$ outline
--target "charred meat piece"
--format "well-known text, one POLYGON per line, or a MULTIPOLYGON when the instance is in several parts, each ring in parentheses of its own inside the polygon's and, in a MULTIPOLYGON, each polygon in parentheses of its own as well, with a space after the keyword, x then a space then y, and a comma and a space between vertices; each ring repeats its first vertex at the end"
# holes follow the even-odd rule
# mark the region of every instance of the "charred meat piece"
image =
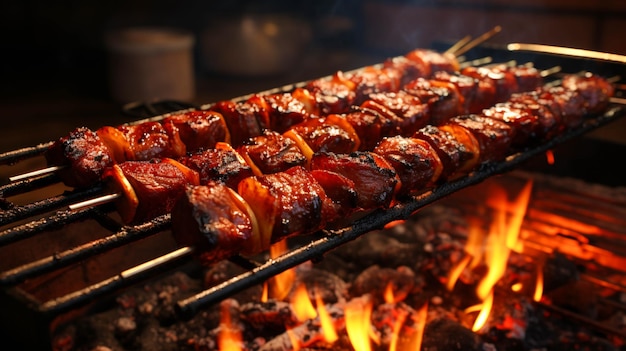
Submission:
POLYGON ((244 253, 251 250, 254 243, 259 240, 258 226, 253 212, 243 199, 233 190, 221 183, 210 182, 205 185, 187 187, 175 205, 172 212, 172 225, 175 238, 179 244, 195 248, 201 262, 208 264, 214 263, 238 253, 244 253))
POLYGON ((134 125, 124 125, 117 127, 123 134, 129 146, 132 156, 126 159, 131 160, 146 161, 155 158, 162 158, 169 157, 176 158, 183 155, 179 153, 184 150, 184 146, 178 144, 179 141, 171 138, 167 131, 160 123, 152 121, 134 125))
POLYGON ((311 174, 325 191, 326 195, 332 202, 332 213, 328 218, 337 218, 349 216, 357 207, 358 201, 358 193, 354 181, 340 174, 330 170, 320 170, 311 170, 311 174))
POLYGON ((461 114, 464 99, 454 85, 447 82, 419 78, 410 82, 402 88, 409 94, 417 97, 424 103, 428 105, 430 114, 430 124, 439 125, 444 123, 454 116, 461 114))
POLYGON ((564 129, 562 122, 561 116, 556 116, 549 107, 549 103, 539 98, 539 95, 534 92, 525 92, 527 93, 515 94, 513 95, 506 104, 508 104, 514 108, 522 109, 537 117, 537 126, 535 129, 538 138, 544 140, 548 140, 557 135, 564 129))
POLYGON ((484 104, 477 100, 478 92, 478 80, 474 78, 460 74, 459 72, 454 72, 438 71, 433 74, 431 80, 449 83, 454 85, 459 93, 463 98, 462 106, 459 112, 460 114, 477 113, 481 111, 484 104))
POLYGON ((502 121, 509 125, 513 131, 514 136, 512 142, 512 146, 519 147, 537 142, 542 136, 542 129, 537 115, 532 113, 519 104, 516 106, 510 103, 500 103, 488 109, 483 110, 483 115, 487 117, 502 121))
POLYGON ((432 116, 429 105, 423 103, 421 98, 404 91, 395 92, 371 94, 368 100, 361 105, 362 108, 376 111, 380 115, 392 122, 392 131, 385 131, 385 136, 396 135, 402 135, 407 136, 413 134, 415 131, 429 123, 432 116))
POLYGON ((376 147, 373 152, 383 157, 393 168, 396 171, 401 182, 401 187, 398 193, 401 196, 410 196, 410 195, 423 192, 426 188, 434 185, 443 171, 443 165, 438 155, 428 142, 421 139, 398 136, 383 139, 376 147))
POLYGON ((439 129, 445 133, 447 133, 459 143, 464 146, 459 171, 460 174, 464 174, 474 169, 479 163, 481 159, 481 146, 478 140, 470 130, 454 123, 450 123, 439 127, 439 129))
POLYGON ((381 140, 385 132, 391 130, 392 124, 390 120, 373 110, 362 108, 358 108, 353 111, 342 116, 352 126, 360 141, 359 151, 368 151, 373 149, 378 141, 381 140))
POLYGON ((532 66, 526 65, 521 65, 513 67, 504 67, 512 72, 517 81, 518 91, 523 92, 527 92, 532 91, 542 86, 544 82, 541 72, 532 66))
POLYGON ((452 175, 465 168, 469 170, 469 166, 463 166, 478 156, 475 154, 468 147, 467 143, 463 143, 464 140, 474 140, 476 139, 459 138, 452 132, 454 128, 447 126, 438 127, 434 126, 426 126, 415 133, 414 137, 428 142, 432 148, 436 151, 442 164, 442 172, 440 176, 440 180, 446 180, 452 177, 452 175))
POLYGON ((506 101, 512 94, 519 91, 519 87, 515 75, 505 66, 479 67, 474 67, 470 66, 461 70, 462 74, 481 80, 493 81, 495 88, 495 101, 491 104, 506 101))
POLYGON ((400 180, 392 166, 381 156, 371 152, 356 152, 349 154, 337 155, 339 154, 322 152, 314 154, 311 164, 311 170, 327 170, 341 175, 347 178, 353 182, 355 191, 357 194, 357 206, 359 209, 370 210, 389 207, 401 186, 400 180))
POLYGON ((67 136, 55 141, 45 153, 45 157, 49 165, 65 166, 58 171, 58 175, 66 185, 79 188, 89 186, 99 182, 104 171, 116 162, 110 150, 103 142, 96 133, 85 127, 81 127, 70 132, 67 136))
POLYGON ((241 155, 228 144, 220 142, 218 142, 213 149, 198 152, 179 159, 181 163, 198 172, 200 177, 200 183, 205 184, 211 181, 223 183, 231 188, 235 188, 240 180, 253 175, 252 170, 241 155))
POLYGON ((348 112, 350 108, 354 103, 356 98, 356 85, 345 77, 342 72, 337 72, 329 79, 317 79, 308 83, 305 88, 311 92, 315 98, 321 115, 325 115, 334 113, 336 114, 348 112))
POLYGON ((253 138, 237 149, 238 152, 252 168, 254 175, 258 175, 274 173, 286 170, 294 166, 303 166, 307 163, 307 159, 298 146, 295 141, 276 132, 270 131, 266 131, 263 135, 253 138))
POLYGON ((306 121, 294 126, 288 131, 284 135, 294 140, 309 160, 313 153, 318 152, 327 152, 347 153, 358 150, 360 143, 360 139, 348 121, 339 115, 333 114, 326 117, 310 119, 306 121))
POLYGON ((372 66, 369 66, 351 73, 345 73, 346 78, 355 84, 355 91, 356 93, 355 104, 360 104, 367 99, 368 99, 371 94, 387 92, 394 92, 399 90, 400 88, 401 75, 396 69, 380 68, 372 66))
POLYGON ((199 177, 198 173, 172 159, 155 160, 151 162, 129 161, 114 165, 104 173, 103 178, 112 193, 122 194, 116 201, 117 211, 124 223, 139 223, 170 212, 176 201, 182 194, 187 185, 199 185, 199 177))
POLYGON ((260 240, 253 245, 253 251, 257 252, 269 248, 271 243, 279 241, 287 236, 310 233, 320 230, 330 220, 329 215, 334 214, 332 202, 327 197, 323 189, 311 174, 302 167, 294 167, 282 172, 260 176, 255 176, 244 179, 239 183, 237 192, 249 204, 257 219, 259 227, 260 240))
POLYGON ((541 90, 537 92, 539 101, 543 103, 559 118, 566 129, 578 127, 582 123, 586 110, 586 103, 584 99, 584 96, 575 91, 567 89, 561 86, 557 86, 541 90))
POLYGON ((269 112, 269 128, 273 131, 280 133, 287 131, 290 127, 311 118, 311 115, 317 115, 316 103, 313 96, 306 90, 300 88, 291 93, 272 94, 264 96, 269 112))
POLYGON ((230 143, 230 134, 225 121, 222 115, 214 111, 197 110, 199 111, 189 111, 184 113, 171 115, 163 119, 161 123, 168 132, 171 137, 179 139, 184 147, 184 151, 180 156, 188 152, 190 153, 215 147, 217 142, 223 142, 230 143))
POLYGON ((258 136, 262 134, 262 127, 258 119, 258 114, 266 114, 268 111, 260 111, 259 106, 248 102, 243 102, 237 103, 233 101, 220 101, 211 107, 210 110, 222 114, 225 120, 231 137, 231 144, 236 147, 240 145, 249 138, 258 136))
POLYGON ((404 55, 409 60, 420 63, 426 68, 425 72, 425 76, 430 76, 435 72, 441 71, 454 72, 460 69, 458 61, 455 55, 448 53, 441 53, 436 51, 425 49, 415 49, 404 55))
POLYGON ((609 98, 614 95, 614 87, 607 80, 595 75, 589 73, 582 75, 568 75, 563 78, 561 85, 567 90, 574 91, 582 95, 585 101, 585 108, 584 112, 592 114, 600 112, 607 108, 609 102, 609 98))
POLYGON ((404 56, 397 56, 399 57, 390 58, 384 61, 383 67, 389 70, 395 70, 400 76, 400 82, 401 86, 411 81, 420 77, 427 77, 430 73, 430 67, 427 67, 423 61, 419 61, 411 60, 404 56))
POLYGON ((479 115, 465 115, 452 118, 449 124, 457 125, 466 129, 471 132, 477 141, 480 147, 480 163, 494 161, 502 160, 509 151, 514 137, 513 129, 509 125, 502 121, 479 115))

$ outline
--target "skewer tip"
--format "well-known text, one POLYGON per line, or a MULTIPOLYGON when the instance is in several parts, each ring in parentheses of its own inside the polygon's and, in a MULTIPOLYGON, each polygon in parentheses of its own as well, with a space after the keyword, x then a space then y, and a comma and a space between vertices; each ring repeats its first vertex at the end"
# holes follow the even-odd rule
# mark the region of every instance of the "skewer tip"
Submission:
POLYGON ((122 196, 121 194, 117 193, 115 194, 111 194, 105 195, 95 198, 83 201, 78 203, 72 204, 68 206, 70 210, 76 210, 108 203, 122 196))
POLYGON ((52 166, 45 168, 25 173, 22 174, 9 177, 9 182, 14 182, 42 175, 53 173, 59 170, 64 168, 66 166, 52 166))

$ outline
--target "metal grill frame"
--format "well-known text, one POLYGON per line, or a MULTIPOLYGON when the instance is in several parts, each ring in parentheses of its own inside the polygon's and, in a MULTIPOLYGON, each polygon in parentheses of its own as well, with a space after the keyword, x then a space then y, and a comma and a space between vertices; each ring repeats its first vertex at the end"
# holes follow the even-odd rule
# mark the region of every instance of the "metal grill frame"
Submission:
MULTIPOLYGON (((0 273, 0 309, 11 315, 27 316, 28 323, 23 324, 0 318, 0 325, 24 340, 30 340, 33 332, 43 337, 38 339, 39 346, 50 347, 50 333, 54 325, 77 313, 89 303, 162 272, 169 267, 193 257, 193 248, 183 248, 127 270, 98 284, 49 301, 39 301, 15 286, 29 278, 80 262, 86 258, 128 244, 170 228, 169 214, 136 226, 123 226, 107 215, 113 208, 108 205, 76 211, 60 209, 65 206, 94 196, 102 191, 101 187, 66 192, 58 196, 17 207, 5 198, 56 183, 58 179, 53 173, 0 186, 1 203, 0 227, 10 227, 0 231, 0 247, 38 234, 51 229, 56 229, 87 218, 92 219, 113 234, 106 237, 0 273), (13 223, 41 215, 45 217, 11 227, 13 223)), ((178 314, 181 319, 191 318, 203 308, 216 303, 238 292, 261 283, 275 275, 306 261, 322 259, 325 253, 395 220, 408 218, 417 210, 452 193, 482 181, 491 176, 509 171, 535 156, 626 115, 626 105, 613 105, 605 114, 588 118, 583 125, 541 145, 523 150, 498 163, 487 164, 467 176, 445 184, 386 210, 379 210, 355 222, 349 227, 336 230, 325 230, 310 236, 311 242, 296 248, 276 259, 260 263, 241 256, 234 257, 230 260, 248 271, 176 304, 178 314)), ((605 75, 621 74, 626 71, 626 67, 609 63, 557 57, 558 62, 570 71, 586 70, 605 75)), ((533 62, 537 67, 554 65, 555 56, 504 52, 499 49, 484 47, 472 52, 475 57, 490 55, 501 61, 509 60, 514 56, 516 60, 533 62)), ((0 164, 10 164, 41 155, 53 142, 0 154, 0 164)), ((258 93, 258 94, 288 92, 307 83, 301 82, 258 93)), ((136 121, 131 124, 160 120, 171 114, 169 113, 136 121)), ((238 101, 247 99, 251 94, 232 99, 238 101)), ((209 108, 212 104, 206 104, 201 109, 209 108)))

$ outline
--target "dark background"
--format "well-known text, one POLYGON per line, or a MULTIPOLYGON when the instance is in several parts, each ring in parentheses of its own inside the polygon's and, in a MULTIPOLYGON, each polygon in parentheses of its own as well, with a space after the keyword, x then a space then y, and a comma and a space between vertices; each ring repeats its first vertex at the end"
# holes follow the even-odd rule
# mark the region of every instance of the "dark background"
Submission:
POLYGON ((207 70, 196 44, 194 50, 196 93, 193 103, 206 103, 332 73, 336 70, 356 68, 417 47, 430 47, 435 43, 452 43, 466 35, 478 36, 496 25, 503 26, 503 31, 489 42, 495 45, 521 41, 568 46, 626 54, 626 43, 621 39, 626 28, 626 5, 621 1, 605 1, 598 4, 589 1, 541 0, 358 1, 269 1, 115 0, 98 2, 72 0, 60 1, 25 0, 4 2, 0 14, 0 30, 2 41, 0 108, 0 152, 51 140, 80 125, 94 127, 119 124, 132 119, 120 113, 120 104, 112 100, 109 90, 108 56, 103 39, 108 30, 133 26, 167 26, 188 30, 197 36, 214 19, 234 14, 255 12, 291 14, 307 20, 313 29, 313 39, 302 61, 282 74, 262 77, 245 77, 227 76, 207 70))

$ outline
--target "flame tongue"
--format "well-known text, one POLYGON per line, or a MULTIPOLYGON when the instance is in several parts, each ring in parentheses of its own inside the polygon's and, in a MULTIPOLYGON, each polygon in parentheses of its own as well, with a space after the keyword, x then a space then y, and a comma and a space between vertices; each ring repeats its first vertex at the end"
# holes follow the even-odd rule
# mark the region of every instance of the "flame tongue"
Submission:
POLYGON ((242 351, 242 338, 241 331, 237 325, 232 320, 231 313, 231 309, 239 304, 234 300, 230 299, 222 302, 220 306, 221 317, 220 318, 220 330, 218 336, 218 347, 220 351, 242 351))
POLYGON ((532 183, 528 182, 516 200, 512 203, 508 202, 505 191, 501 188, 494 188, 488 203, 497 210, 496 211, 487 240, 487 250, 485 251, 484 258, 485 263, 488 267, 488 271, 477 287, 477 295, 481 300, 485 300, 491 292, 493 287, 505 273, 509 256, 512 249, 518 249, 518 239, 524 217, 525 216, 532 189, 532 183))
POLYGON ((366 295, 352 299, 346 306, 345 311, 346 330, 351 343, 355 351, 371 351, 370 333, 371 319, 373 304, 371 296, 366 295))

